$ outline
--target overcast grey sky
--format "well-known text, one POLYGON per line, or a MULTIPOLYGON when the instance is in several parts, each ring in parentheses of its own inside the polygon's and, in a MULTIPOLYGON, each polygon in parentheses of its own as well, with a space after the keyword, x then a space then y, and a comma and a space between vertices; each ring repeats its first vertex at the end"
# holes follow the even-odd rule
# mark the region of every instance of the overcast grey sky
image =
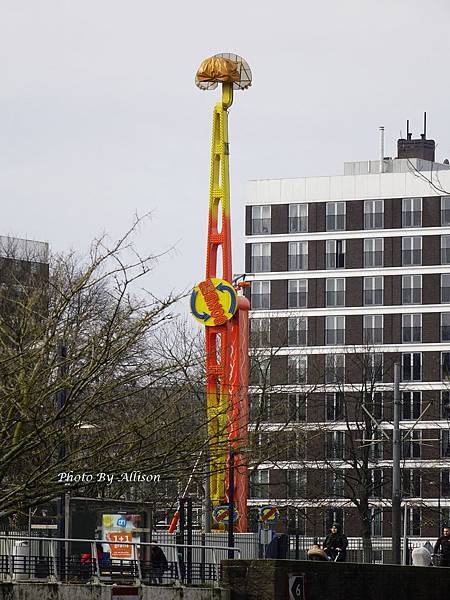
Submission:
POLYGON ((423 110, 428 112, 428 134, 437 140, 437 160, 450 157, 449 64, 450 52, 450 3, 446 0, 325 0, 318 2, 291 0, 190 1, 154 2, 147 0, 0 0, 0 192, 2 200, 2 233, 49 242, 53 251, 74 248, 84 252, 92 239, 106 232, 115 238, 131 223, 133 214, 153 211, 152 221, 140 230, 139 247, 160 252, 176 242, 178 251, 163 260, 148 286, 157 293, 187 287, 203 277, 207 214, 211 112, 219 92, 202 92, 194 86, 194 75, 202 59, 215 53, 231 51, 243 55, 253 70, 253 87, 237 94, 230 116, 232 200, 235 272, 243 270, 243 216, 247 179, 341 174, 344 161, 378 158, 378 125, 386 127, 386 155, 394 155, 395 141, 409 117, 414 135, 421 132, 423 110))

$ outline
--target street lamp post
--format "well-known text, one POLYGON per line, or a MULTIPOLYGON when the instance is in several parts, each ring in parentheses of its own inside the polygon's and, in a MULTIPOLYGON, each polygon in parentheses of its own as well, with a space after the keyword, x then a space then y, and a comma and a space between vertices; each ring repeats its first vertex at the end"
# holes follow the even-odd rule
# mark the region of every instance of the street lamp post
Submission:
POLYGON ((399 389, 400 383, 400 367, 397 362, 394 366, 394 406, 393 449, 392 486, 392 559, 393 564, 401 564, 401 545, 400 541, 401 537, 401 448, 400 425, 400 393, 399 389))

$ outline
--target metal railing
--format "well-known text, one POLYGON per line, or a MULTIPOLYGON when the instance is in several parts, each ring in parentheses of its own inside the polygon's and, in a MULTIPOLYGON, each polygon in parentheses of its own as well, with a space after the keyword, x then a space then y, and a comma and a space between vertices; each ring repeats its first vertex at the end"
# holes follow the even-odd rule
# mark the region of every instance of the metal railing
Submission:
MULTIPOLYGON (((368 562, 383 564, 392 564, 392 538, 372 537, 370 549, 365 546, 362 538, 355 538, 349 537, 346 555, 346 561, 359 563, 368 562)), ((289 539, 288 554, 287 558, 298 560, 307 560, 307 553, 310 547, 315 543, 323 544, 324 537, 316 537, 290 534, 289 539)), ((407 564, 410 564, 411 553, 414 548, 421 547, 427 544, 433 545, 428 538, 414 538, 410 537, 407 544, 408 550, 407 564)), ((435 565, 440 560, 437 556, 433 558, 435 565)))
POLYGON ((221 545, 204 545, 194 544, 115 541, 114 544, 123 548, 131 547, 131 558, 111 558, 109 553, 98 554, 97 545, 111 544, 111 540, 41 537, 16 535, 12 536, 0 535, 0 580, 17 581, 34 579, 55 582, 92 581, 100 583, 119 583, 131 581, 135 583, 158 584, 166 583, 189 584, 212 583, 218 587, 221 576, 221 560, 227 558, 230 551, 239 558, 241 553, 240 548, 221 545), (156 545, 167 551, 167 569, 155 564, 148 558, 151 547, 156 545), (70 551, 73 544, 89 544, 90 553, 82 554, 70 551), (30 546, 35 542, 39 543, 39 550, 30 546))

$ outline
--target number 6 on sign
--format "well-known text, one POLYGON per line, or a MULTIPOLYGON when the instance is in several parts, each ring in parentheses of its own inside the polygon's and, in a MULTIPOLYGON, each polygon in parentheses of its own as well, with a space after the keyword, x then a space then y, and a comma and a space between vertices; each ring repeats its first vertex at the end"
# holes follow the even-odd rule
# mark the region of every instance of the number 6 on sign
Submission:
POLYGON ((288 574, 288 580, 289 600, 306 600, 305 595, 305 574, 298 575, 292 574, 288 574))

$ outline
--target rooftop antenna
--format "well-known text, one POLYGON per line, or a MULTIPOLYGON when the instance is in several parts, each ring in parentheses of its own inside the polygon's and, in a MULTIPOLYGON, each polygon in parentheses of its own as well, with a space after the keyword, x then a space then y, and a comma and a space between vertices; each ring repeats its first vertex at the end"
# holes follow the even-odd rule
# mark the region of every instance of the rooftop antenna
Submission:
POLYGON ((409 130, 409 118, 407 121, 407 140, 410 140, 411 139, 411 135, 412 135, 409 130))
POLYGON ((380 126, 379 128, 380 134, 380 173, 384 173, 384 126, 380 126))
POLYGON ((424 123, 423 127, 423 131, 422 136, 421 134, 422 139, 426 139, 426 112, 424 112, 424 119, 423 123, 424 123))

